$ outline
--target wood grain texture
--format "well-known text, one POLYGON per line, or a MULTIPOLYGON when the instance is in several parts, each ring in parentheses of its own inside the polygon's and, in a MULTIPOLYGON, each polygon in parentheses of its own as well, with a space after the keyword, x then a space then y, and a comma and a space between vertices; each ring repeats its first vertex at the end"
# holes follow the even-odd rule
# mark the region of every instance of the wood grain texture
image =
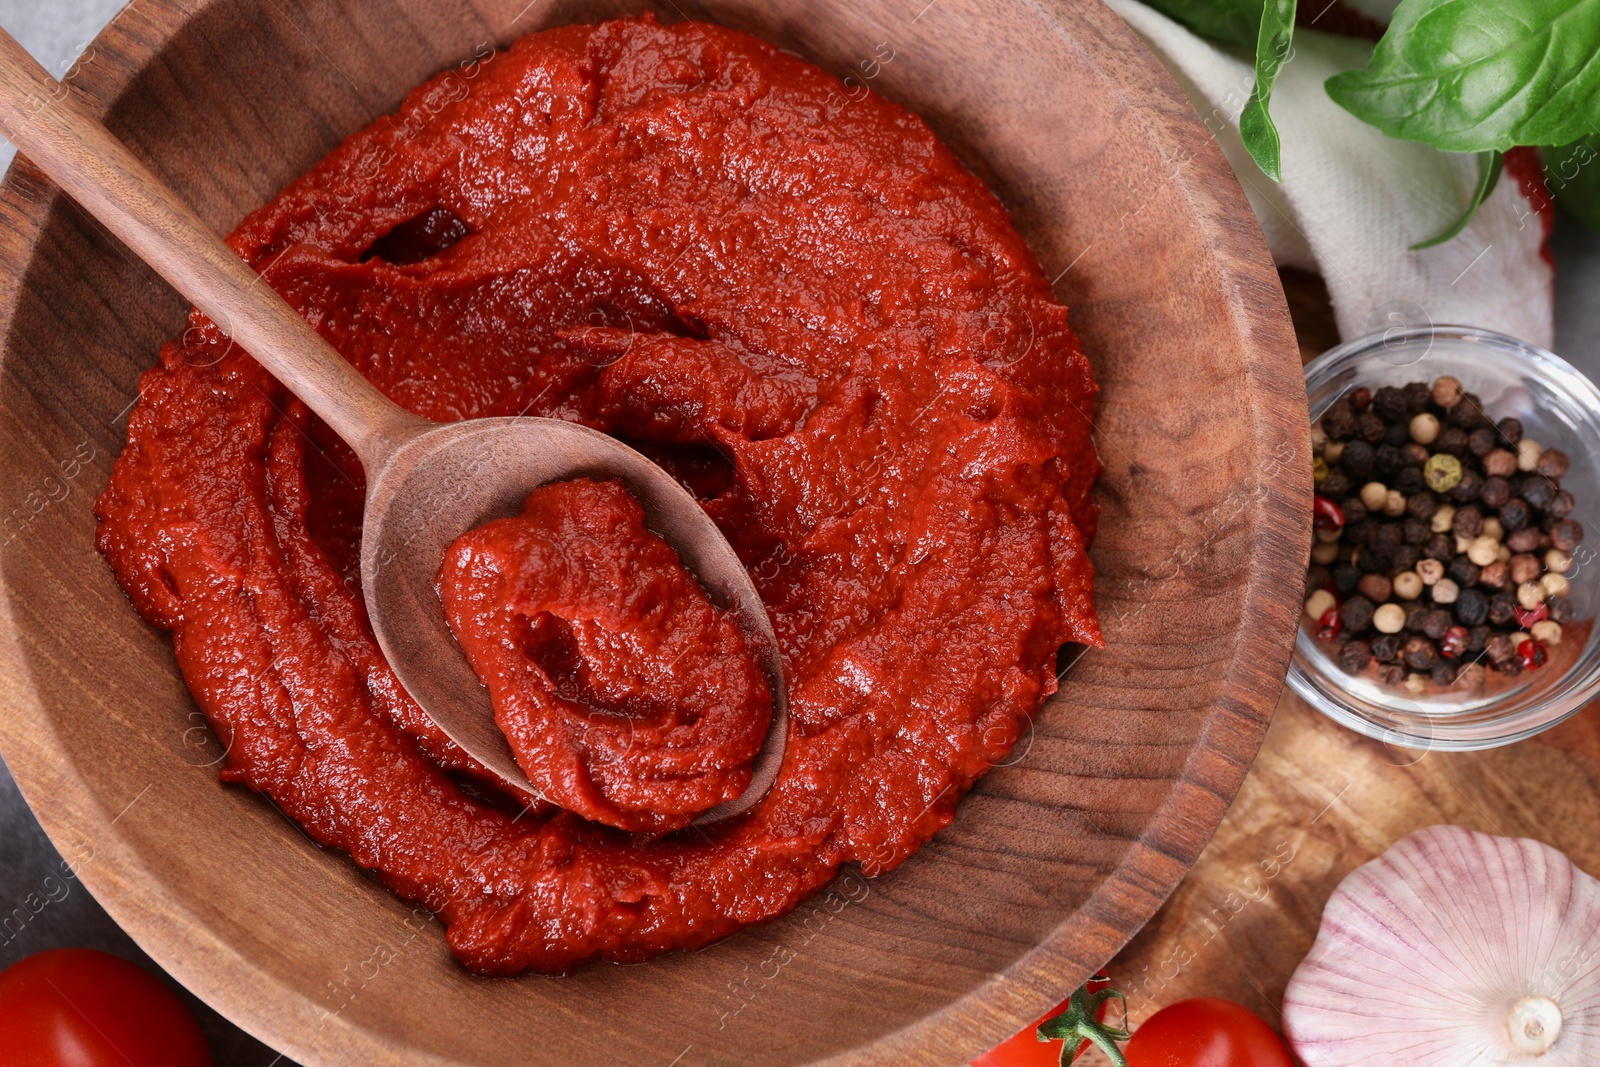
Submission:
POLYGON ((1327 899, 1344 876, 1414 830, 1444 822, 1503 836, 1536 838, 1566 853, 1580 868, 1600 877, 1600 706, 1592 706, 1553 729, 1513 746, 1473 753, 1416 752, 1364 738, 1337 725, 1286 691, 1256 764, 1223 823, 1192 872, 1161 911, 1110 965, 1136 1023, 1160 1007, 1192 996, 1219 996, 1245 1004, 1278 1028, 1282 993, 1295 969, 1312 947, 1327 899))
MULTIPOLYGON (((0 748, 43 824, 108 910, 174 975, 254 1033, 306 1064, 555 1064, 958 1063, 1009 1034, 1121 947, 1170 893, 1206 844, 1254 758, 1286 667, 1309 533, 1308 433, 1303 388, 1281 289, 1250 209, 1206 130, 1159 65, 1100 3, 1048 0, 665 1, 660 17, 716 20, 756 32, 919 111, 1004 200, 1065 301, 1104 388, 1096 438, 1106 465, 1096 593, 1109 648, 1083 656, 1010 760, 982 780, 951 827, 899 870, 870 881, 853 872, 794 913, 699 952, 629 968, 595 967, 563 980, 471 981, 448 958, 440 931, 341 856, 320 852, 262 798, 222 786, 165 640, 137 619, 93 549, 90 506, 121 443, 139 372, 183 322, 184 303, 23 164, 0 187, 0 456, 0 592, 0 748)), ((219 232, 435 71, 537 27, 639 9, 631 3, 384 0, 140 0, 105 31, 71 87, 219 232)))

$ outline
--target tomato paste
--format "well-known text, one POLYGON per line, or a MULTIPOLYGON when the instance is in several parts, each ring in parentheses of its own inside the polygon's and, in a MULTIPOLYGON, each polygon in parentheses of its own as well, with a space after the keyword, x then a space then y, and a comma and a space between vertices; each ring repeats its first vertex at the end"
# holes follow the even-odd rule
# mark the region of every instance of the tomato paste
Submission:
POLYGON ((493 521, 459 538, 447 552, 438 586, 452 631, 491 693, 497 722, 530 781, 544 798, 589 819, 636 832, 682 829, 694 815, 740 796, 751 781, 751 764, 762 745, 772 714, 772 696, 732 613, 718 611, 669 545, 645 526, 643 510, 620 483, 580 480, 544 486, 530 495, 521 516, 493 521))
MULTIPOLYGON (((749 813, 704 831, 637 834, 561 809, 519 810, 410 701, 381 655, 365 618, 357 569, 364 475, 349 449, 199 313, 143 379, 125 447, 99 505, 99 544, 139 612, 172 635, 178 665, 227 752, 222 778, 262 792, 318 842, 340 850, 440 916, 458 959, 480 974, 565 970, 596 957, 625 962, 708 943, 792 908, 852 862, 871 875, 895 867, 952 819, 960 797, 1010 749, 1056 682, 1056 652, 1064 642, 1098 643, 1086 542, 1094 530, 1091 372, 1047 280, 997 200, 914 115, 749 36, 704 24, 629 19, 541 31, 425 84, 242 222, 230 244, 368 378, 403 407, 435 420, 524 413, 580 421, 640 447, 693 491, 746 564, 771 615, 789 680, 791 724, 784 766, 771 792, 749 813)), ((672 712, 626 704, 627 673, 554 627, 553 654, 615 713, 654 729, 672 712)), ((633 812, 684 812, 737 782, 735 745, 670 801, 640 790, 633 812)), ((718 683, 731 724, 765 707, 748 676, 731 669, 718 683)), ((666 690, 680 695, 730 662, 708 651, 666 690)), ((661 625, 701 627, 679 598, 661 625)), ((621 618, 616 630, 646 641, 641 623, 621 618)))

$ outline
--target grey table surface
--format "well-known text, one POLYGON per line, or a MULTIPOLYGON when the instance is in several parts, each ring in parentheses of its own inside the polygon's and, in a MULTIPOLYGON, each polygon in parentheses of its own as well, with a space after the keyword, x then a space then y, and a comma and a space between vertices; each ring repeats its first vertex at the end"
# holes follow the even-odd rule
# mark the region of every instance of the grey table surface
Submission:
MULTIPOLYGON (((1560 218, 1550 246, 1557 263, 1557 351, 1591 376, 1600 377, 1600 237, 1587 233, 1570 218, 1560 218)), ((74 883, 64 898, 53 900, 28 920, 14 937, 0 931, 0 970, 23 957, 49 948, 71 946, 98 948, 135 961, 160 974, 160 969, 140 950, 81 885, 74 883)), ((121 5, 120 0, 0 0, 0 26, 4 26, 54 74, 61 74, 121 5)), ((0 920, 9 915, 39 889, 60 860, 0 760, 0 920)), ((172 983, 200 1017, 218 1064, 227 1067, 293 1067, 290 1061, 238 1030, 182 988, 172 983)), ((0 171, 9 166, 14 151, 9 144, 0 144, 0 171)))

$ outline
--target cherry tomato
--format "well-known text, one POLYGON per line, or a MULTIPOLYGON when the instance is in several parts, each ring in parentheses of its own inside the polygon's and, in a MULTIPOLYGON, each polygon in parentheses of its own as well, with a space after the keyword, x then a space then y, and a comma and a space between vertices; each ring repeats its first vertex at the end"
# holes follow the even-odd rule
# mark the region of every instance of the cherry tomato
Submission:
POLYGON ((1214 998, 1199 998, 1182 1001, 1163 1008, 1136 1029, 1125 1050, 1129 1067, 1294 1067, 1294 1061, 1279 1038, 1266 1023, 1248 1009, 1228 1001, 1214 998))
MULTIPOLYGON (((1059 1067, 1062 1043, 1055 1041, 1040 1041, 1036 1033, 1038 1026, 1066 1009, 1070 1003, 1070 998, 1063 1001, 1032 1024, 994 1048, 971 1061, 971 1067, 1059 1067)), ((1091 993, 1107 987, 1110 981, 1102 975, 1097 975, 1086 984, 1091 993)), ((1104 1018, 1106 1012, 1103 1006, 1099 1017, 1104 1018)), ((1080 1050, 1088 1045, 1087 1041, 1080 1046, 1080 1050)))
POLYGON ((0 1067, 210 1067, 212 1061, 203 1036, 188 1008, 159 979, 134 964, 106 953, 84 949, 64 949, 42 952, 19 961, 0 974, 0 1067))

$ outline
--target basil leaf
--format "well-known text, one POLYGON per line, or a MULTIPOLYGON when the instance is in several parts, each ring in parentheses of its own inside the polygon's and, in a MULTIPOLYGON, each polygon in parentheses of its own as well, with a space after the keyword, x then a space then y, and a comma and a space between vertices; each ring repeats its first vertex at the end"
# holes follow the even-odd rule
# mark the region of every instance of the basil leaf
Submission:
POLYGON ((1448 228, 1437 236, 1409 246, 1413 251, 1434 247, 1452 240, 1462 232, 1470 222, 1485 199, 1493 192, 1502 171, 1503 155, 1497 150, 1478 154, 1479 178, 1470 203, 1460 217, 1448 228))
POLYGON ((1201 36, 1232 44, 1244 45, 1256 41, 1262 17, 1263 0, 1162 0, 1147 0, 1148 5, 1172 18, 1201 36))
POLYGON ((1561 145, 1593 131, 1600 104, 1600 0, 1401 0, 1390 26, 1375 50, 1368 70, 1343 72, 1326 82, 1330 96, 1353 114, 1396 138, 1427 142, 1442 150, 1462 152, 1503 151, 1517 145, 1561 145))
POLYGON ((1279 136, 1269 112, 1272 89, 1278 75, 1290 55, 1297 0, 1265 0, 1257 40, 1255 67, 1255 84, 1250 98, 1240 116, 1240 132, 1244 145, 1263 172, 1275 182, 1281 181, 1281 157, 1279 136))
POLYGON ((1600 230, 1600 134, 1558 148, 1546 149, 1543 153, 1546 182, 1558 202, 1592 230, 1600 230))

